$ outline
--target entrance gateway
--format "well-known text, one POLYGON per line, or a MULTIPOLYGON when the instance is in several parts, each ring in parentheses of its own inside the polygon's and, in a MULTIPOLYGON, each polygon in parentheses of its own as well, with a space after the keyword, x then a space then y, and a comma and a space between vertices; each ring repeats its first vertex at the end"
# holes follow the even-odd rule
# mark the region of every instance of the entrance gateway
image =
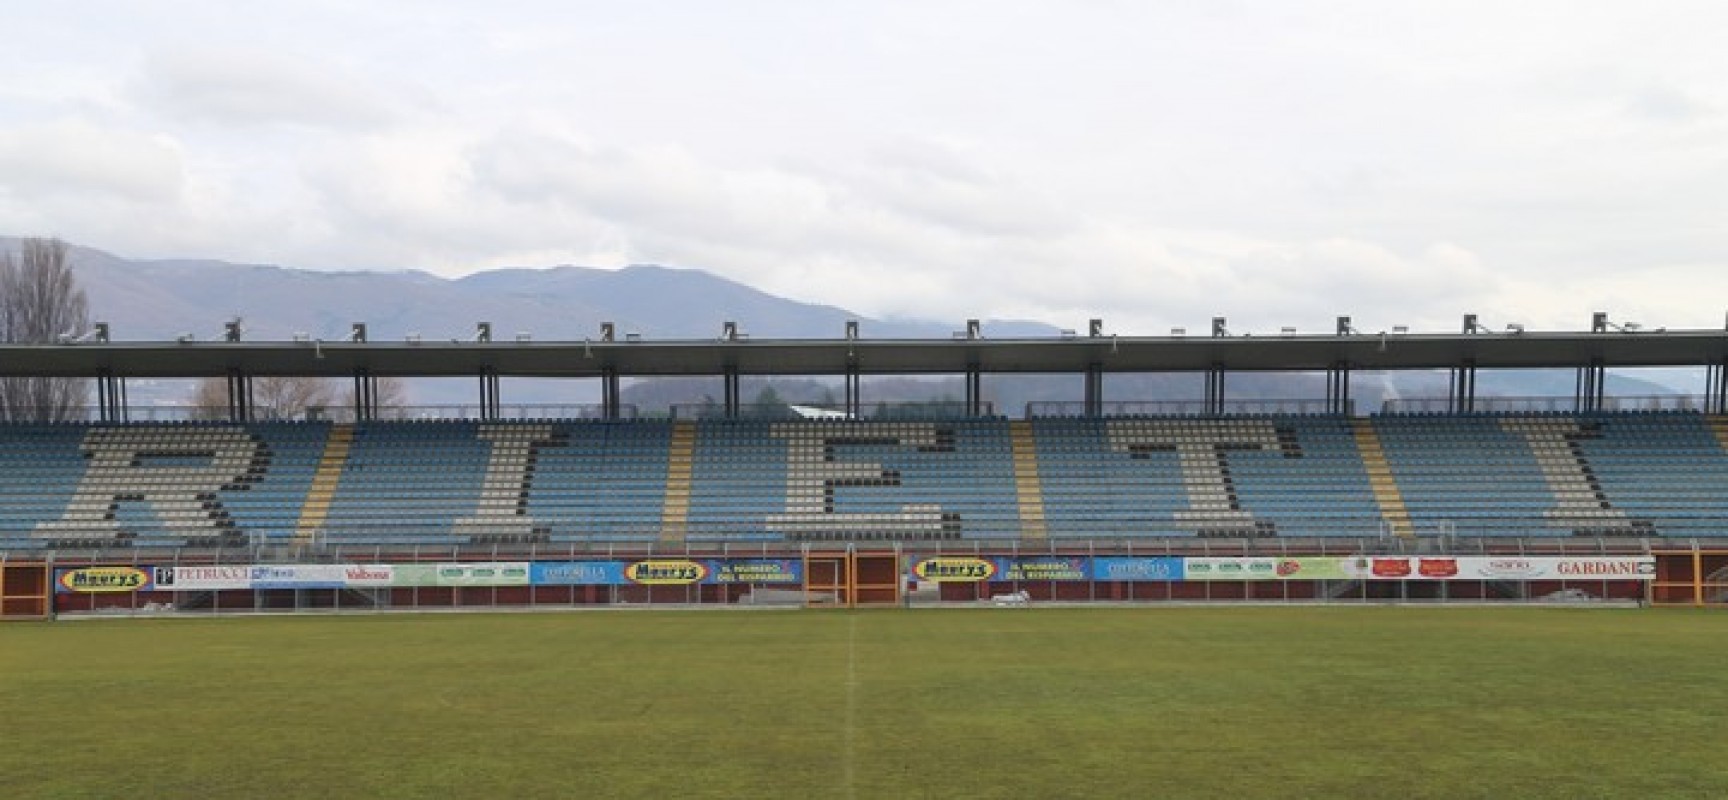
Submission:
POLYGON ((806 608, 845 608, 895 606, 901 604, 904 587, 900 553, 893 551, 861 551, 849 546, 843 550, 804 550, 804 595, 806 608))

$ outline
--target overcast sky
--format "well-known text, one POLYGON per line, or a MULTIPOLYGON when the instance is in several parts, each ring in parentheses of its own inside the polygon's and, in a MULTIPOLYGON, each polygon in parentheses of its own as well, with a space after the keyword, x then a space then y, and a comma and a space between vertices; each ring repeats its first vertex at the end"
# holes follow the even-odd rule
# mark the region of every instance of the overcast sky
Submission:
POLYGON ((1466 310, 1494 325, 1581 329, 1596 309, 1653 327, 1721 327, 1728 301, 1728 5, 1721 2, 1224 2, 1075 1, 486 2, 85 2, 13 7, 0 53, 0 234, 56 236, 133 258, 200 257, 314 268, 421 269, 452 276, 498 266, 662 264, 706 269, 773 292, 880 316, 1032 318, 1072 328, 1097 315, 1119 333, 1158 334, 1225 314, 1235 330, 1326 329, 1344 312, 1365 329, 1454 330, 1466 310))

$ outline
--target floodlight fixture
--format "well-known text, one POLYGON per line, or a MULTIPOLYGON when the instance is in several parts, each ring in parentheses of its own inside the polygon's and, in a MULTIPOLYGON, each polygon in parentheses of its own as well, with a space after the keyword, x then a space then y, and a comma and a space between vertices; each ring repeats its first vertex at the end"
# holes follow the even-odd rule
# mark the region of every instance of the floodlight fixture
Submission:
POLYGON ((1341 336, 1349 335, 1356 332, 1352 325, 1352 317, 1340 315, 1336 319, 1336 335, 1341 336))
POLYGON ((492 341, 492 326, 490 322, 486 321, 481 321, 476 323, 476 329, 473 337, 473 341, 484 343, 488 343, 492 341))
POLYGON ((1229 334, 1226 324, 1226 318, 1221 316, 1216 316, 1212 318, 1212 336, 1216 338, 1227 337, 1229 334))
POLYGON ((1096 338, 1104 335, 1104 321, 1100 318, 1089 319, 1088 331, 1090 337, 1096 338))
POLYGON ((351 331, 348 338, 348 342, 363 343, 367 342, 367 328, 366 323, 360 322, 356 322, 351 324, 351 331))

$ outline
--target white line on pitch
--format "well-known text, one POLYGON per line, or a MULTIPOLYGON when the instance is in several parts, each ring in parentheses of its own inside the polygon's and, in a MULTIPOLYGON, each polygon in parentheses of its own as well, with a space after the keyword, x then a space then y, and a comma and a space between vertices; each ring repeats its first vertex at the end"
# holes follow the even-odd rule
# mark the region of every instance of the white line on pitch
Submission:
POLYGON ((844 748, 843 773, 844 779, 844 796, 850 800, 856 797, 855 774, 855 730, 857 711, 856 626, 857 615, 848 611, 847 663, 845 711, 844 748))

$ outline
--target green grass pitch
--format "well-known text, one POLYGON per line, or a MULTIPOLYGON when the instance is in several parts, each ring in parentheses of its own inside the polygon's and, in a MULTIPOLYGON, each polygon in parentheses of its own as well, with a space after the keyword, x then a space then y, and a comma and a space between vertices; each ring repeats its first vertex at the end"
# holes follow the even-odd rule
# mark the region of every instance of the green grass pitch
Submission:
POLYGON ((839 612, 642 612, 125 620, 0 625, 0 797, 857 797, 1503 797, 1719 797, 1728 792, 1728 615, 1638 609, 1210 607, 839 612))

